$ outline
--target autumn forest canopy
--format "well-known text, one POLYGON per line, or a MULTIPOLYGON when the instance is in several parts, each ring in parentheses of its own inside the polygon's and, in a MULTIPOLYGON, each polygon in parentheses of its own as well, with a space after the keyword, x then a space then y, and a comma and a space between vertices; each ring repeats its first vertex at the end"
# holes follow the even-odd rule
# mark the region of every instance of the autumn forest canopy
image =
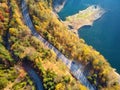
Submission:
MULTIPOLYGON (((25 63, 34 69, 34 71, 38 73, 36 74, 42 79, 41 81, 45 90, 87 90, 89 89, 74 77, 73 76, 70 71, 61 60, 59 60, 55 52, 44 45, 42 41, 35 37, 28 26, 26 24, 23 17, 22 9, 21 4, 21 0, 0 0, 0 90, 37 90, 36 86, 34 82, 29 75, 24 66, 25 63)), ((28 8, 29 14, 35 29, 39 34, 40 35, 55 47, 63 54, 69 59, 81 64, 84 66, 83 70, 88 72, 87 73, 86 78, 87 78, 89 82, 99 90, 120 90, 120 83, 119 78, 115 71, 103 56, 91 46, 87 45, 84 40, 78 37, 72 32, 61 22, 53 11, 52 5, 54 0, 25 0, 26 4, 28 8)))

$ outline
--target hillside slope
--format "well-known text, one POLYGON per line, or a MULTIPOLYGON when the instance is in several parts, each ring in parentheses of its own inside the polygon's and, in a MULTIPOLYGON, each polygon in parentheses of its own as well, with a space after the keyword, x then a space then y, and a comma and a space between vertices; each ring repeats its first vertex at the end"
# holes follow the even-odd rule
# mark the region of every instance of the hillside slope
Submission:
POLYGON ((37 2, 33 0, 29 1, 27 0, 27 1, 29 8, 29 13, 30 11, 31 18, 36 29, 40 35, 41 35, 47 40, 51 43, 60 51, 67 57, 76 61, 79 63, 82 63, 85 67, 87 69, 89 68, 87 76, 88 76, 88 80, 96 86, 97 88, 102 89, 113 88, 113 89, 117 88, 118 90, 119 84, 119 77, 114 70, 103 56, 98 52, 91 47, 93 46, 89 46, 85 44, 84 40, 80 39, 75 35, 68 30, 57 18, 53 13, 51 8, 48 4, 48 6, 46 6, 47 1, 37 1, 37 2))
MULTIPOLYGON (((51 49, 50 49, 32 33, 30 29, 25 22, 22 11, 21 2, 23 0, 1 0, 0 3, 0 90, 33 90, 40 89, 40 87, 36 86, 36 81, 29 76, 29 72, 25 66, 26 65, 30 66, 36 73, 34 74, 40 77, 41 79, 41 85, 42 83, 44 89, 47 90, 88 90, 88 88, 80 82, 74 77, 72 75, 69 69, 65 64, 63 64, 62 60, 59 60, 57 54, 51 49)), ((92 46, 88 46, 84 41, 84 40, 79 38, 74 34, 68 30, 66 26, 61 22, 60 21, 54 13, 53 10, 53 3, 57 3, 56 5, 59 5, 59 1, 61 6, 62 5, 64 4, 64 0, 62 0, 62 2, 59 0, 55 0, 55 2, 51 0, 25 0, 27 4, 30 16, 33 24, 38 33, 56 48, 69 59, 72 60, 78 64, 82 64, 84 67, 81 69, 83 73, 92 85, 96 87, 96 89, 101 90, 120 90, 120 80, 119 76, 106 60, 99 52, 92 48, 92 46)), ((33 73, 32 70, 30 73, 33 73)), ((26 18, 28 17, 27 15, 26 18)))
MULTIPOLYGON (((16 67, 15 64, 19 67, 17 69, 17 70, 22 71, 22 75, 20 72, 20 75, 24 76, 24 78, 19 78, 20 82, 20 84, 15 82, 15 84, 13 81, 17 79, 18 80, 17 76, 19 76, 19 74, 19 73, 16 73, 16 76, 10 85, 11 86, 6 87, 6 84, 9 82, 2 83, 2 81, 0 81, 1 88, 2 90, 4 89, 8 90, 9 87, 10 89, 15 90, 24 90, 28 89, 29 90, 33 90, 36 89, 33 83, 35 82, 33 81, 31 81, 27 74, 24 74, 26 69, 24 70, 25 67, 19 63, 26 63, 32 67, 42 79, 42 83, 44 87, 45 90, 62 90, 60 89, 67 90, 71 89, 74 90, 78 90, 82 89, 87 90, 87 88, 75 79, 70 73, 68 69, 62 62, 58 61, 58 60, 55 53, 51 50, 44 46, 36 37, 32 36, 31 32, 27 26, 25 24, 23 20, 22 14, 20 10, 20 6, 18 6, 17 0, 13 0, 11 1, 10 2, 10 6, 11 10, 10 11, 8 7, 8 10, 11 14, 10 19, 11 20, 7 22, 7 28, 5 28, 6 32, 1 33, 1 40, 0 44, 2 45, 0 48, 0 49, 4 49, 0 54, 1 57, 0 58, 1 69, 5 67, 3 67, 4 63, 3 60, 8 60, 12 62, 10 63, 5 63, 5 65, 6 65, 9 67, 7 68, 13 67, 15 68, 14 71, 15 72, 16 67), (7 34, 9 33, 10 37, 9 35, 8 41, 5 41, 2 37, 5 35, 3 34, 7 34), (11 47, 7 50, 3 42, 9 42, 10 46, 11 47), (10 66, 8 66, 8 65, 12 65, 10 66), (24 69, 19 69, 22 68, 24 69), (29 84, 30 81, 30 86, 29 84), (26 87, 29 87, 29 89, 28 88, 26 87), (4 85, 5 83, 5 87, 4 85), (17 60, 14 60, 15 59, 17 60), (18 62, 18 65, 17 64, 18 62), (19 66, 20 65, 20 68, 19 66)), ((6 80, 5 78, 6 74, 4 71, 1 71, 0 74, 4 73, 3 78, 6 80)), ((6 1, 3 3, 7 5, 8 2, 6 1)), ((12 79, 12 75, 8 77, 12 79)), ((9 14, 7 18, 8 20, 9 18, 9 14)), ((1 30, 2 32, 3 30, 3 29, 1 30)), ((7 70, 6 67, 5 70, 7 70)), ((3 26, 5 26, 4 24, 3 26)), ((6 36, 5 38, 7 38, 6 36)))

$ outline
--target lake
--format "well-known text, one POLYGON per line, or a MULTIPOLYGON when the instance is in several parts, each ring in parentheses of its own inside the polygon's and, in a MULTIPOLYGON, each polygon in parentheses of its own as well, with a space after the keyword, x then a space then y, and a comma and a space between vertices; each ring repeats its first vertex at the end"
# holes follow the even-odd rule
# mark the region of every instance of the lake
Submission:
POLYGON ((109 62, 114 69, 115 67, 120 74, 120 0, 68 0, 64 7, 58 14, 62 20, 65 20, 66 17, 70 15, 76 14, 78 11, 83 10, 92 5, 98 5, 103 8, 106 12, 102 17, 94 22, 93 26, 86 26, 82 27, 79 31, 79 36, 85 40, 87 44, 92 46, 104 56, 109 62))

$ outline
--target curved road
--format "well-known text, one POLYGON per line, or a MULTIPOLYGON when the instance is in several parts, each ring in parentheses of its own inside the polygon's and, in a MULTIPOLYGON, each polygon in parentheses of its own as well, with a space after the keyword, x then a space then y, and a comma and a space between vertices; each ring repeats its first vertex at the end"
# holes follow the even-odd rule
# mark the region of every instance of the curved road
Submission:
MULTIPOLYGON (((36 70, 32 69, 32 67, 26 63, 24 61, 23 66, 23 67, 27 72, 29 76, 33 81, 35 85, 37 90, 45 90, 43 89, 42 80, 35 71, 36 70)), ((7 40, 6 46, 9 51, 10 48, 9 41, 8 40, 10 36, 9 31, 7 31, 6 38, 6 42, 7 40)), ((11 14, 12 10, 10 4, 10 0, 8 0, 8 5, 10 8, 10 19, 12 15, 12 12, 11 14)), ((13 56, 16 61, 19 60, 15 57, 17 56, 13 56)))
POLYGON ((32 70, 32 66, 31 68, 29 64, 28 66, 28 64, 24 62, 23 65, 24 69, 25 69, 32 80, 35 84, 37 90, 44 90, 43 87, 42 80, 34 70, 33 68, 32 70))
POLYGON ((21 0, 21 7, 24 20, 26 24, 30 29, 33 35, 37 37, 40 41, 44 43, 44 45, 53 50, 56 54, 59 59, 62 60, 62 61, 70 70, 74 77, 78 80, 84 85, 88 88, 90 89, 88 90, 96 90, 94 86, 90 84, 86 77, 83 73, 84 72, 83 67, 81 64, 77 64, 77 63, 67 58, 58 50, 51 44, 47 41, 41 36, 37 33, 34 27, 30 18, 28 9, 25 1, 23 0, 21 0))

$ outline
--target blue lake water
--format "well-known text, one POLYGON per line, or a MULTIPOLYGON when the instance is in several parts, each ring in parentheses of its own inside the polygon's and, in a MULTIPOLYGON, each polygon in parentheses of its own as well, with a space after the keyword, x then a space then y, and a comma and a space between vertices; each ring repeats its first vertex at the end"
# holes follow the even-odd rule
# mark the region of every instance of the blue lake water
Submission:
POLYGON ((68 0, 64 8, 58 13, 61 19, 64 20, 65 20, 65 17, 72 15, 76 13, 80 10, 86 9, 88 6, 93 5, 98 5, 102 7, 106 12, 99 20, 95 21, 92 27, 84 27, 79 30, 79 36, 85 40, 88 45, 91 45, 98 51, 109 61, 112 66, 112 67, 116 68, 119 73, 120 73, 120 0, 68 0))

